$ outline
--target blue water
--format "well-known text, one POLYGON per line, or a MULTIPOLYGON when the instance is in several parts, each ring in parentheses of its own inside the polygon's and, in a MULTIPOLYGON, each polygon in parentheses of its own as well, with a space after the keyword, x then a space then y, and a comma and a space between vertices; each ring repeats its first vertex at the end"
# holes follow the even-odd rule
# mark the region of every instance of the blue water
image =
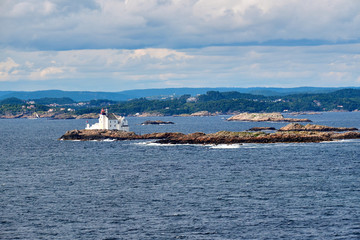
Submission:
MULTIPOLYGON (((161 145, 138 141, 108 142, 77 142, 56 140, 67 130, 84 128, 85 120, 0 120, 0 239, 345 239, 360 239, 360 140, 298 144, 250 144, 227 146, 161 145)), ((131 129, 138 133, 171 131, 188 132, 214 132, 222 130, 240 131, 256 126, 273 126, 278 128, 287 124, 281 123, 261 123, 227 122, 220 116, 216 117, 180 118, 169 117, 155 118, 128 118, 131 129), (153 126, 140 126, 141 122, 149 119, 173 121, 175 125, 153 126)), ((360 113, 327 113, 322 115, 303 116, 311 119, 316 123, 333 126, 360 127, 360 113)))

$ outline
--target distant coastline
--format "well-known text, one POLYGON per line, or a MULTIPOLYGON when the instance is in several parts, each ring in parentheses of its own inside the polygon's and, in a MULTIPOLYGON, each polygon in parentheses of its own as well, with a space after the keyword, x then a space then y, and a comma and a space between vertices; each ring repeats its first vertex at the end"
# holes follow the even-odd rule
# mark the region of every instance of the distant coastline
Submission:
POLYGON ((67 97, 58 98, 22 99, 12 97, 0 101, 0 118, 35 118, 66 119, 85 118, 89 119, 96 118, 96 114, 103 108, 107 108, 112 113, 123 116, 149 117, 154 116, 204 116, 227 115, 234 115, 242 113, 273 113, 275 112, 294 115, 303 115, 307 114, 311 115, 318 114, 322 112, 336 112, 359 111, 360 107, 360 89, 343 89, 333 92, 327 93, 305 94, 293 94, 282 96, 274 96, 256 95, 247 93, 233 92, 224 92, 210 91, 204 94, 194 96, 187 94, 180 96, 169 96, 159 99, 143 98, 139 98, 126 101, 115 101, 107 99, 99 99, 79 102, 67 97))
MULTIPOLYGON (((29 114, 12 114, 0 115, 0 119, 43 119, 56 120, 79 119, 98 119, 98 113, 91 113, 78 115, 69 113, 55 113, 51 114, 47 113, 35 113, 29 114)), ((137 115, 131 114, 125 116, 130 117, 137 117, 141 118, 154 117, 163 117, 167 116, 180 117, 205 117, 226 115, 227 116, 234 116, 239 114, 238 112, 230 113, 224 113, 218 112, 214 113, 210 113, 206 111, 198 112, 191 114, 181 114, 167 115, 156 113, 150 113, 146 112, 137 115)), ((358 110, 354 111, 348 111, 342 110, 344 111, 331 110, 333 111, 311 112, 287 112, 286 114, 294 116, 305 115, 318 115, 329 112, 358 112, 358 110)), ((286 118, 285 122, 310 122, 310 120, 306 119, 286 118)), ((268 121, 281 121, 283 120, 265 120, 268 121)), ((245 121, 253 121, 251 120, 242 120, 245 121)), ((258 113, 252 113, 255 114, 260 114, 258 113)))

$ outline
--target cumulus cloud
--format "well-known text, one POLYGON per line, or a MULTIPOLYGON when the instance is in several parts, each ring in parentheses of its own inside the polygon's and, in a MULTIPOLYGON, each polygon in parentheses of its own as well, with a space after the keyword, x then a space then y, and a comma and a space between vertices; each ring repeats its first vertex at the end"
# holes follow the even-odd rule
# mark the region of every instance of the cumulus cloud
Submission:
POLYGON ((65 88, 60 84, 66 82, 69 89, 78 86, 79 90, 121 90, 125 89, 173 86, 185 87, 219 86, 238 87, 261 86, 353 86, 359 85, 360 67, 360 32, 357 28, 360 24, 360 0, 278 0, 274 1, 262 0, 91 0, 82 1, 62 0, 1 0, 0 5, 0 82, 23 85, 30 82, 35 86, 44 84, 42 88, 65 88))
POLYGON ((124 50, 111 49, 99 50, 42 51, 27 51, 21 52, 9 49, 4 52, 9 58, 3 60, 0 64, 1 72, 8 72, 7 81, 41 81, 47 84, 48 88, 55 88, 55 80, 68 83, 60 87, 68 89, 116 91, 137 88, 190 87, 231 87, 276 86, 283 87, 306 86, 357 86, 360 73, 360 44, 346 45, 300 46, 294 47, 252 46, 212 47, 197 49, 184 49, 180 50, 166 49, 146 49, 124 50), (14 70, 20 71, 16 74, 9 75, 14 70))
POLYGON ((180 48, 203 47, 215 45, 243 45, 254 44, 295 45, 323 43, 335 43, 351 41, 359 42, 360 36, 358 28, 360 22, 360 2, 356 0, 302 0, 279 0, 275 1, 257 0, 226 0, 222 1, 212 0, 133 0, 129 1, 115 0, 95 0, 81 1, 59 0, 5 0, 0 2, 0 23, 1 28, 0 45, 21 48, 48 50, 94 49, 111 48, 119 49, 154 48, 180 48))
POLYGON ((12 80, 12 78, 18 74, 18 70, 15 69, 20 66, 11 58, 9 56, 5 61, 1 62, 0 63, 0 81, 5 81, 12 80))
POLYGON ((168 49, 158 49, 151 48, 147 49, 138 49, 130 51, 127 51, 128 57, 130 59, 136 59, 149 57, 150 58, 164 60, 168 61, 172 61, 184 59, 191 58, 191 56, 185 54, 185 53, 174 50, 168 49))
POLYGON ((64 72, 65 71, 61 68, 57 67, 49 67, 42 69, 38 69, 33 72, 30 73, 29 78, 29 79, 36 80, 41 80, 49 78, 49 76, 53 77, 53 75, 60 74, 64 72))
MULTIPOLYGON (((0 69, 4 69, 7 73, 16 67, 22 71, 21 80, 26 81, 61 79, 70 79, 77 78, 85 83, 87 79, 103 79, 102 82, 116 79, 131 80, 144 80, 144 79, 161 81, 181 76, 179 74, 171 73, 171 71, 177 71, 186 64, 188 60, 194 58, 187 53, 170 49, 145 49, 127 50, 105 49, 103 50, 82 50, 60 51, 26 51, 26 52, 11 50, 5 50, 4 53, 12 57, 0 64, 0 69), (21 64, 15 63, 14 58, 21 64)), ((15 81, 21 78, 17 77, 10 80, 15 81)))

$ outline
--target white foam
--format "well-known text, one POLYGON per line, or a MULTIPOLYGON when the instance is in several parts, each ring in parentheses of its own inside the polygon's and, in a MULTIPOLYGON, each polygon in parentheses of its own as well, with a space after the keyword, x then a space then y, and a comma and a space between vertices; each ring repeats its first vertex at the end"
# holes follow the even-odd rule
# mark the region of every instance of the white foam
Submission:
POLYGON ((355 142, 360 142, 360 139, 336 139, 332 141, 325 141, 321 143, 342 143, 353 142, 357 143, 355 142))
POLYGON ((149 146, 214 146, 212 145, 195 144, 179 144, 163 143, 158 143, 151 141, 147 141, 143 142, 135 142, 134 144, 138 145, 149 146))
POLYGON ((210 145, 210 148, 217 149, 234 149, 239 148, 243 145, 239 144, 221 144, 217 145, 210 145))
POLYGON ((145 141, 143 142, 135 142, 134 144, 138 145, 149 146, 174 146, 178 144, 163 144, 150 141, 145 141))
POLYGON ((95 140, 89 140, 87 141, 94 142, 113 142, 117 140, 115 139, 105 139, 99 140, 93 139, 95 140))
POLYGON ((101 141, 105 142, 113 142, 117 140, 115 139, 105 139, 101 141))

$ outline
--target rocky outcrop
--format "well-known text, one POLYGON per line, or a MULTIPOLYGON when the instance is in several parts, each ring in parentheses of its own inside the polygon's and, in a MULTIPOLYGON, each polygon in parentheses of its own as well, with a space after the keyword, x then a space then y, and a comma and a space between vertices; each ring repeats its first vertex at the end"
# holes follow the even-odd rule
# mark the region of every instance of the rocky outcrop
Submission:
POLYGON ((280 131, 272 133, 258 132, 237 132, 219 131, 221 132, 207 134, 199 132, 189 134, 165 132, 163 133, 155 133, 140 135, 138 135, 133 132, 124 132, 116 130, 73 130, 65 133, 59 140, 79 140, 83 141, 94 140, 103 140, 107 139, 122 140, 156 139, 158 143, 175 144, 217 144, 250 143, 286 143, 293 142, 297 143, 302 142, 312 142, 331 141, 341 139, 353 139, 360 138, 360 132, 347 132, 343 133, 316 131, 280 131))
POLYGON ((348 131, 356 131, 359 129, 355 128, 337 127, 331 127, 327 126, 319 125, 312 124, 302 125, 298 123, 291 123, 286 126, 279 129, 279 131, 313 131, 322 132, 335 131, 339 132, 348 131))
POLYGON ((56 120, 63 119, 75 119, 76 117, 75 115, 69 114, 63 113, 65 114, 56 114, 49 118, 50 119, 56 120))
POLYGON ((156 121, 153 121, 149 120, 144 122, 140 125, 157 125, 170 124, 174 124, 174 122, 168 121, 154 120, 156 121))
POLYGON ((275 113, 242 113, 231 117, 226 120, 229 121, 242 121, 261 122, 268 122, 266 121, 275 122, 311 122, 311 120, 307 119, 305 119, 285 118, 281 113, 275 113))
POLYGON ((137 135, 133 132, 126 132, 115 130, 70 130, 72 131, 67 131, 61 138, 60 136, 60 140, 79 140, 83 141, 96 140, 114 139, 117 140, 130 140, 141 139, 141 135, 137 135))
POLYGON ((7 115, 0 115, 0 119, 14 119, 19 118, 23 118, 26 116, 23 114, 13 114, 15 115, 9 114, 5 114, 7 115))
POLYGON ((76 116, 76 119, 97 119, 99 118, 99 114, 97 113, 91 113, 87 114, 84 114, 76 116))
POLYGON ((212 116, 216 116, 222 114, 219 112, 211 113, 207 111, 198 111, 200 112, 196 112, 191 114, 183 114, 175 115, 173 116, 180 117, 201 117, 212 116))
POLYGON ((41 113, 34 112, 32 113, 24 113, 13 115, 0 115, 0 118, 12 119, 19 118, 26 118, 30 119, 41 118, 54 119, 52 120, 61 119, 73 119, 78 118, 76 115, 68 113, 47 113, 49 112, 41 113))
POLYGON ((140 134, 139 139, 159 139, 176 138, 180 138, 184 136, 185 136, 185 134, 176 132, 166 132, 162 133, 153 133, 141 135, 140 134))
POLYGON ((277 130, 273 127, 253 127, 247 130, 248 131, 256 131, 271 130, 277 130))
POLYGON ((51 120, 71 119, 96 119, 100 116, 98 114, 92 113, 80 115, 78 115, 70 113, 45 113, 40 115, 40 118, 47 118, 51 120))
POLYGON ((291 115, 296 116, 299 115, 320 115, 323 113, 319 112, 292 112, 288 114, 291 115))
POLYGON ((198 112, 192 113, 191 116, 212 116, 214 115, 207 111, 200 111, 198 112))
POLYGON ((265 133, 258 132, 250 134, 251 133, 238 132, 240 133, 232 132, 219 132, 212 134, 203 134, 191 135, 191 134, 173 138, 172 137, 163 139, 157 141, 158 143, 175 144, 224 144, 259 143, 294 143, 315 142, 330 141, 344 139, 355 139, 360 138, 360 132, 349 132, 338 134, 337 132, 336 134, 328 132, 287 132, 265 133))

